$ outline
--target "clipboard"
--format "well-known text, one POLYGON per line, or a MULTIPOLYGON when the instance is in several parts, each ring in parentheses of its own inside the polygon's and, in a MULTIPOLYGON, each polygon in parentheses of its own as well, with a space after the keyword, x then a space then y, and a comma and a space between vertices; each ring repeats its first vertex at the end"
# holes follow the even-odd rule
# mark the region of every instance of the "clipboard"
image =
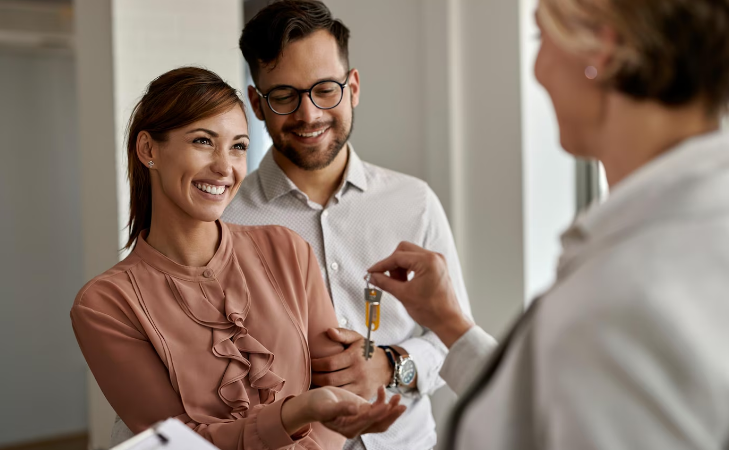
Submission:
POLYGON ((161 422, 159 422, 143 432, 112 448, 111 450, 219 450, 219 449, 196 433, 177 419, 171 418, 161 422))

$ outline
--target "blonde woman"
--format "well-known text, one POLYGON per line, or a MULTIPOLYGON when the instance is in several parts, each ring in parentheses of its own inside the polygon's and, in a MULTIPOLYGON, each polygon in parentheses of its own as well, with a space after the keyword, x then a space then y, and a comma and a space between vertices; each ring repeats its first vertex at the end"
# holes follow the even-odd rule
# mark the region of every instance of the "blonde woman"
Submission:
POLYGON ((453 449, 644 450, 729 449, 729 262, 729 133, 720 131, 719 117, 729 99, 729 0, 541 0, 536 15, 543 41, 535 66, 536 77, 552 98, 564 149, 575 156, 600 160, 605 167, 612 196, 580 217, 565 234, 555 285, 528 310, 494 354, 488 353, 489 337, 460 312, 442 257, 404 242, 391 257, 371 268, 374 282, 401 300, 416 321, 436 333, 451 350, 440 375, 461 395, 444 448, 453 449), (404 276, 408 271, 415 272, 411 282, 404 276))

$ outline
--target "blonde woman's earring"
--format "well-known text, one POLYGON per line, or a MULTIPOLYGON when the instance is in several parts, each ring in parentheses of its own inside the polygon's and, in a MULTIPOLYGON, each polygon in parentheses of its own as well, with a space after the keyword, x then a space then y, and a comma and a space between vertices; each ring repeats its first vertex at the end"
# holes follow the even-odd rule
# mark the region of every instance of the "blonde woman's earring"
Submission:
POLYGON ((148 164, 150 168, 154 166, 154 162, 153 161, 149 161, 148 164))
POLYGON ((596 68, 593 66, 588 66, 585 70, 585 75, 588 79, 593 80, 598 76, 598 72, 596 68))

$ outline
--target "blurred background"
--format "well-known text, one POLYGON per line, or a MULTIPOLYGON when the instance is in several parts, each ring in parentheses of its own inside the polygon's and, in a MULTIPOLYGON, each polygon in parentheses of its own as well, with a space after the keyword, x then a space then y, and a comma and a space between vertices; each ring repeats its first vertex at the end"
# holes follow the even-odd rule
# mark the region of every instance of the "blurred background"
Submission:
MULTIPOLYGON (((248 83, 247 68, 236 44, 244 22, 270 1, 259 0, 0 0, 0 254, 0 449, 95 450, 107 449, 113 414, 95 385, 75 342, 68 314, 76 293, 90 279, 120 260, 128 203, 125 174, 124 130, 132 108, 152 78, 181 65, 200 65, 215 71, 242 92, 248 83)), ((605 192, 597 165, 576 162, 561 151, 550 101, 531 75, 538 44, 532 14, 537 0, 324 0, 351 30, 350 63, 362 73, 362 99, 355 115, 354 144, 363 160, 425 179, 439 196, 454 229, 476 322, 498 337, 520 310, 551 281, 559 251, 559 235, 580 208, 605 192)), ((251 140, 249 167, 253 171, 271 143, 264 127, 249 113, 251 140)), ((435 405, 440 426, 448 408, 448 391, 435 405)))

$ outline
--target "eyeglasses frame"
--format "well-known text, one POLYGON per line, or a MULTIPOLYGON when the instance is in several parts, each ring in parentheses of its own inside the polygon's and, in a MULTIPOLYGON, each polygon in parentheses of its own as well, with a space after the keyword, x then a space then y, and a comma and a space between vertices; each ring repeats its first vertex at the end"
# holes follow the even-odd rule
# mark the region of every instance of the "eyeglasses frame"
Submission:
POLYGON ((324 110, 330 110, 336 108, 340 104, 344 97, 344 89, 349 86, 348 81, 352 73, 353 69, 349 69, 343 84, 335 80, 322 80, 314 84, 308 89, 298 89, 292 86, 287 85, 277 86, 271 89, 265 94, 260 91, 257 86, 253 85, 257 94, 265 100, 271 111, 278 115, 282 115, 282 116, 294 114, 301 107, 303 94, 307 94, 309 97, 313 105, 319 109, 324 110), (292 111, 288 113, 280 113, 273 109, 270 103, 269 97, 270 93, 277 89, 281 89, 282 88, 290 88, 296 91, 299 95, 299 99, 297 107, 292 111), (329 82, 333 82, 340 86, 341 90, 341 96, 336 105, 326 108, 318 106, 311 96, 311 93, 318 85, 329 82))

